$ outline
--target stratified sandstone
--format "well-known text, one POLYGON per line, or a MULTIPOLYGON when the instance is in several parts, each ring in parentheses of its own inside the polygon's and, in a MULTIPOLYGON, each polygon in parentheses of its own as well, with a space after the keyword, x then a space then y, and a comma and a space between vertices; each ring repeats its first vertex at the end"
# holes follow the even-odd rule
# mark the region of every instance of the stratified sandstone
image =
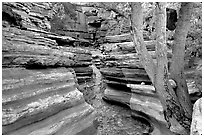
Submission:
MULTIPOLYGON (((164 118, 163 109, 161 103, 151 82, 143 66, 140 61, 139 54, 141 53, 137 53, 134 46, 132 42, 126 42, 129 40, 125 39, 123 41, 123 35, 116 35, 114 36, 109 36, 107 40, 113 43, 108 43, 102 44, 100 48, 103 53, 102 61, 100 71, 103 77, 106 84, 107 84, 107 88, 105 89, 103 99, 110 101, 121 103, 127 105, 132 110, 132 114, 134 117, 138 117, 148 121, 153 128, 150 132, 153 134, 164 134, 160 129, 166 130, 165 133, 172 134, 168 130, 166 126, 167 124, 164 118), (158 125, 163 125, 164 127, 163 129, 158 125)), ((155 41, 145 41, 145 43, 149 53, 152 57, 154 62, 156 63, 155 41)), ((170 49, 167 56, 170 59, 172 55, 170 49)))
POLYGON ((68 134, 76 134, 87 128, 93 127, 93 122, 95 115, 94 109, 89 105, 85 101, 81 92, 77 89, 76 78, 73 70, 64 68, 52 69, 30 70, 23 68, 7 68, 3 70, 2 93, 2 134, 20 134, 18 135, 26 134, 68 134))
POLYGON ((67 36, 63 36, 50 32, 50 24, 49 20, 56 14, 56 9, 60 7, 52 7, 52 3, 14 2, 10 3, 6 1, 3 5, 2 42, 2 70, 3 74, 2 83, 2 134, 9 134, 19 135, 26 134, 37 134, 41 135, 48 134, 95 134, 96 130, 94 125, 95 113, 94 109, 85 101, 86 96, 85 93, 89 95, 85 89, 89 88, 85 83, 92 82, 93 84, 92 77, 93 71, 91 67, 92 63, 92 56, 90 51, 75 47, 75 43, 79 43, 83 44, 88 42, 83 40, 74 38, 67 36))
POLYGON ((3 134, 83 134, 84 132, 87 134, 94 134, 96 129, 93 126, 93 122, 95 118, 94 109, 85 102, 83 95, 80 91, 84 91, 83 89, 79 91, 79 86, 75 75, 80 76, 87 76, 91 80, 92 70, 89 66, 91 63, 91 55, 89 52, 79 48, 65 47, 58 46, 54 40, 35 38, 35 36, 40 36, 40 33, 32 32, 33 31, 20 30, 16 28, 3 28, 2 64, 3 66, 3 104, 3 134), (92 131, 87 132, 85 128, 92 128, 92 131), (75 68, 71 72, 69 68, 75 68), (60 68, 64 66, 64 70, 60 68), (51 70, 50 68, 56 68, 51 70))
MULTIPOLYGON (((22 28, 34 28, 46 30, 50 30, 51 28, 50 22, 49 21, 55 13, 56 12, 55 10, 57 9, 53 9, 52 3, 46 2, 37 3, 31 2, 4 2, 2 6, 7 8, 7 10, 5 10, 2 12, 8 15, 8 9, 12 12, 9 12, 14 14, 10 14, 9 15, 9 16, 14 18, 16 17, 12 15, 16 15, 20 18, 17 20, 13 20, 20 23, 16 24, 14 24, 21 27, 22 28)), ((10 22, 9 20, 8 22, 10 22)))

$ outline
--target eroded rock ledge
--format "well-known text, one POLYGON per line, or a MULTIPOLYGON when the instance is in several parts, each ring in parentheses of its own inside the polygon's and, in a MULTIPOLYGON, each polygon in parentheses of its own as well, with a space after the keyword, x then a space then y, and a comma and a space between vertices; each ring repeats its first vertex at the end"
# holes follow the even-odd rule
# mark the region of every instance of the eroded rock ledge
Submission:
MULTIPOLYGON (((125 37, 122 35, 117 35, 108 37, 109 43, 102 44, 100 48, 104 55, 101 58, 101 62, 100 71, 103 76, 104 80, 107 85, 106 90, 105 88, 103 99, 110 101, 121 103, 127 105, 132 111, 132 117, 142 118, 144 121, 148 121, 151 128, 148 134, 173 134, 168 130, 166 126, 167 124, 164 118, 163 109, 161 103, 151 82, 147 74, 139 60, 139 56, 134 47, 133 43, 128 41, 130 41, 130 37, 125 37)), ((155 48, 155 41, 145 41, 148 51, 156 63, 155 48)), ((171 51, 169 48, 168 56, 169 60, 171 57, 171 51)))
POLYGON ((2 94, 2 134, 35 134, 76 134, 82 131, 87 128, 93 127, 93 120, 95 116, 94 110, 91 106, 86 103, 81 92, 77 89, 76 78, 73 70, 65 68, 52 69, 30 70, 23 68, 7 68, 3 69, 2 94))
MULTIPOLYGON (((148 132, 153 135, 162 134, 166 135, 169 134, 174 134, 167 127, 167 123, 165 119, 164 120, 163 108, 154 88, 147 74, 139 60, 139 56, 134 47, 133 42, 130 42, 130 37, 123 37, 127 35, 126 34, 118 35, 106 37, 106 38, 109 43, 105 43, 100 46, 100 49, 104 55, 100 55, 101 64, 98 66, 102 75, 107 86, 104 92, 103 99, 109 101, 125 104, 131 109, 133 117, 142 118, 145 122, 145 120, 149 122, 152 129, 148 132)), ((149 53, 152 57, 154 62, 156 62, 155 49, 155 40, 145 41, 145 43, 149 53)), ((171 49, 169 48, 167 56, 168 60, 168 65, 172 64, 171 63, 171 49)), ((171 41, 166 42, 170 48, 172 44, 171 41)), ((193 95, 191 92, 192 87, 188 94, 193 95)), ((194 100, 196 99, 191 98, 192 104, 194 100)), ((194 130, 200 130, 196 129, 194 130)), ((197 131, 195 132, 201 132, 197 131)))
MULTIPOLYGON (((2 81, 2 133, 4 134, 23 135, 32 134, 36 135, 53 134, 96 134, 95 117, 96 117, 94 108, 87 103, 86 97, 84 89, 89 87, 93 82, 92 77, 93 71, 91 67, 92 63, 92 56, 90 51, 75 47, 74 42, 83 44, 87 41, 80 41, 68 36, 62 36, 49 32, 50 28, 50 23, 49 21, 56 12, 51 3, 32 3, 14 2, 12 3, 3 3, 3 16, 2 39, 2 72, 3 76, 2 81), (91 83, 89 85, 84 83, 91 83)), ((89 96, 93 96, 91 93, 89 96)))

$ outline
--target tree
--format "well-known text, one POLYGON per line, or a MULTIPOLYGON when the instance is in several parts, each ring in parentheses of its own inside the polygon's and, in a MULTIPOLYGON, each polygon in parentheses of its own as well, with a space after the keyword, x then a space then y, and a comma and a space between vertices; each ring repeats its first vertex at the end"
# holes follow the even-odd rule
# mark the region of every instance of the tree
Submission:
POLYGON ((193 3, 182 3, 181 5, 180 14, 174 37, 175 38, 174 42, 172 63, 170 71, 171 73, 169 77, 168 67, 166 39, 166 14, 165 3, 156 3, 156 38, 157 42, 156 47, 157 63, 155 64, 150 56, 147 51, 146 47, 144 43, 142 26, 143 22, 142 6, 141 3, 131 3, 132 13, 131 18, 131 24, 132 28, 131 32, 136 51, 140 56, 140 60, 143 65, 153 84, 157 92, 163 106, 164 111, 164 115, 167 122, 171 131, 180 134, 189 134, 191 121, 192 109, 189 97, 184 74, 184 66, 185 40, 190 26, 190 22, 191 12, 193 7, 193 3))

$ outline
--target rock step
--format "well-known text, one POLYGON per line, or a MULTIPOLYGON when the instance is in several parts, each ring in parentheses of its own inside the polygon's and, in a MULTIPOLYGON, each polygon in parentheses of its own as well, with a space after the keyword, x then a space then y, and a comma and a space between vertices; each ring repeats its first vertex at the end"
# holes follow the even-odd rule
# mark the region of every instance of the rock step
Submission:
POLYGON ((132 93, 130 92, 118 89, 115 89, 111 87, 107 87, 104 92, 103 100, 104 99, 110 101, 112 101, 124 104, 130 106, 130 102, 131 96, 132 93))
POLYGON ((100 70, 101 74, 103 74, 105 76, 115 76, 120 77, 129 76, 129 74, 131 78, 131 76, 134 77, 135 75, 148 76, 145 70, 143 69, 138 69, 140 68, 136 69, 131 69, 121 68, 123 69, 115 67, 110 67, 112 68, 101 68, 100 70), (134 74, 134 76, 131 75, 134 74))
POLYGON ((95 113, 93 108, 85 102, 84 98, 82 93, 77 89, 76 78, 73 73, 74 71, 69 69, 63 68, 59 69, 33 70, 28 70, 24 68, 6 68, 8 69, 3 69, 2 78, 3 76, 2 87, 2 134, 76 134, 87 128, 93 127, 93 122, 95 117, 95 113))
POLYGON ((134 93, 141 93, 147 95, 156 95, 157 97, 156 92, 154 86, 150 85, 146 85, 136 84, 127 84, 127 87, 131 88, 131 91, 134 93))
POLYGON ((141 112, 149 116, 153 117, 159 121, 162 121, 163 123, 167 123, 166 122, 163 115, 163 108, 159 99, 156 93, 146 92, 146 89, 149 89, 149 87, 142 85, 135 85, 135 87, 137 87, 139 91, 134 91, 136 90, 135 88, 133 92, 132 89, 115 88, 112 86, 107 86, 107 87, 104 92, 104 97, 102 97, 106 100, 113 101, 128 105, 131 109, 131 110, 141 112))
POLYGON ((78 83, 81 84, 85 82, 90 82, 92 79, 92 77, 88 76, 77 76, 78 83))
POLYGON ((91 66, 86 66, 88 67, 75 67, 73 68, 76 74, 77 75, 83 74, 82 75, 84 74, 91 75, 93 74, 93 70, 91 66))
POLYGON ((146 83, 150 83, 150 80, 148 79, 146 79, 142 77, 130 78, 125 78, 127 77, 123 78, 108 76, 104 76, 106 80, 110 81, 108 82, 112 81, 126 84, 136 84, 144 82, 146 83))
MULTIPOLYGON (((120 43, 116 42, 118 43, 107 43, 101 44, 100 49, 100 50, 105 52, 108 53, 112 52, 115 53, 113 52, 129 53, 134 53, 135 51, 135 47, 133 43, 134 42, 124 42, 120 43)), ((156 41, 154 40, 150 40, 148 41, 144 41, 145 44, 148 51, 155 51, 155 47, 156 41)), ((167 46, 170 47, 173 45, 173 41, 167 41, 167 46)))
POLYGON ((138 68, 134 69, 124 68, 110 67, 112 68, 101 68, 100 71, 101 73, 104 77, 106 82, 110 83, 112 82, 114 82, 112 83, 117 82, 121 84, 123 83, 126 84, 139 84, 143 82, 146 83, 151 83, 151 82, 147 74, 144 69, 140 69, 138 68))
POLYGON ((117 35, 109 36, 105 36, 104 41, 104 43, 114 43, 125 42, 132 41, 132 38, 130 33, 124 33, 126 34, 117 35))
MULTIPOLYGON (((113 53, 109 53, 111 54, 104 55, 103 58, 104 61, 108 61, 111 60, 109 61, 114 60, 126 60, 130 59, 139 60, 139 55, 136 53, 129 53, 125 54, 115 53, 117 54, 113 53)), ((156 59, 156 52, 154 51, 148 51, 152 58, 155 59, 156 59)), ((167 53, 167 58, 171 58, 172 56, 170 49, 167 53)))

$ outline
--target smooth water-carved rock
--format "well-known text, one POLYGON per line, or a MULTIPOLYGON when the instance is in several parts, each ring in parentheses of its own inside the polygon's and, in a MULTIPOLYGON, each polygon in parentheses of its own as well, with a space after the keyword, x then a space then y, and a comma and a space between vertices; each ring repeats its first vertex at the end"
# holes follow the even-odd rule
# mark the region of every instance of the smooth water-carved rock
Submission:
MULTIPOLYGON (((3 111, 2 124, 3 134, 75 134, 96 134, 96 131, 94 123, 95 115, 94 109, 86 103, 87 99, 86 97, 93 95, 93 88, 91 87, 93 82, 92 77, 93 71, 91 67, 92 63, 92 56, 90 51, 80 48, 74 47, 77 42, 87 43, 87 41, 83 41, 67 36, 61 36, 54 33, 48 32, 50 28, 45 27, 53 15, 56 14, 53 10, 49 8, 51 3, 3 3, 10 8, 10 12, 4 12, 15 17, 23 18, 19 22, 23 24, 19 28, 19 24, 9 25, 3 25, 2 32, 2 51, 3 81, 2 103, 3 111)), ((10 22, 7 18, 4 22, 10 22)))
POLYGON ((148 85, 131 85, 133 86, 127 85, 131 87, 132 95, 130 101, 130 106, 132 110, 134 110, 142 112, 152 117, 161 122, 166 123, 166 120, 164 119, 163 108, 161 103, 155 91, 153 90, 149 90, 154 88, 149 86, 151 88, 149 89, 147 89, 147 87, 148 85))
POLYGON ((74 68, 76 71, 77 78, 80 86, 82 84, 84 88, 84 82, 88 83, 92 78, 92 71, 89 66, 92 65, 92 56, 90 51, 79 48, 73 47, 79 44, 83 45, 89 43, 87 40, 73 38, 68 36, 61 36, 57 34, 50 32, 49 24, 52 17, 57 14, 57 9, 61 8, 53 6, 53 4, 48 2, 41 3, 19 2, 7 2, 3 3, 4 7, 4 14, 5 22, 11 22, 5 16, 9 14, 13 18, 17 21, 21 23, 20 28, 18 24, 12 27, 8 26, 4 26, 2 31, 3 35, 3 40, 2 38, 3 46, 2 50, 3 54, 3 60, 2 67, 23 67, 31 69, 44 69, 49 68, 68 67, 74 68), (46 24, 48 25, 46 28, 46 24))
POLYGON ((202 135, 202 98, 201 98, 197 100, 194 105, 193 108, 192 120, 190 134, 193 135, 202 135))
POLYGON ((66 68, 50 69, 33 70, 29 70, 24 68, 3 68, 2 85, 2 134, 41 134, 39 135, 47 134, 76 134, 94 126, 95 113, 93 108, 84 101, 83 95, 77 88, 76 78, 74 75, 74 71, 66 68))
MULTIPOLYGON (((90 66, 92 65, 92 56, 90 51, 80 48, 70 46, 66 47, 58 45, 55 40, 50 39, 46 36, 51 34, 36 30, 21 30, 16 28, 10 27, 12 28, 3 28, 3 35, 2 40, 3 44, 2 49, 2 59, 3 57, 2 66, 5 67, 24 67, 30 69, 37 69, 56 68, 60 67, 73 68, 75 71, 78 80, 79 86, 82 85, 83 89, 87 86, 83 84, 88 82, 87 88, 91 86, 89 83, 92 79, 93 70, 90 66)), ((86 90, 80 90, 84 93, 86 90)))
POLYGON ((128 84, 127 83, 127 87, 121 85, 109 86, 109 83, 108 86, 104 92, 104 97, 102 97, 106 100, 117 102, 127 105, 134 111, 138 111, 150 116, 159 121, 163 123, 166 123, 165 118, 164 120, 163 108, 159 99, 154 89, 152 91, 153 87, 146 85, 128 84))
POLYGON ((160 101, 155 91, 154 87, 149 85, 129 84, 124 85, 118 84, 119 83, 115 84, 111 83, 113 84, 107 84, 107 86, 104 92, 104 94, 103 99, 109 102, 116 104, 123 104, 127 106, 131 109, 132 113, 132 117, 137 118, 135 119, 140 119, 150 127, 150 131, 146 134, 157 135, 171 135, 175 134, 171 132, 167 127, 167 123, 164 118, 163 109, 160 101))
MULTIPOLYGON (((127 105, 132 111, 133 117, 141 118, 146 120, 152 128, 148 134, 173 134, 168 129, 166 120, 164 119, 163 108, 150 79, 140 61, 139 53, 137 53, 134 46, 132 42, 128 42, 128 38, 123 40, 122 35, 116 35, 114 36, 109 36, 108 40, 113 43, 108 43, 102 44, 100 48, 103 54, 101 61, 101 66, 100 71, 103 76, 104 80, 107 85, 106 90, 105 88, 103 99, 110 101, 121 103, 127 105)), ((145 41, 145 43, 149 53, 153 59, 156 64, 155 42, 156 41, 145 41)), ((170 62, 171 55, 171 51, 169 48, 167 56, 170 62)))

